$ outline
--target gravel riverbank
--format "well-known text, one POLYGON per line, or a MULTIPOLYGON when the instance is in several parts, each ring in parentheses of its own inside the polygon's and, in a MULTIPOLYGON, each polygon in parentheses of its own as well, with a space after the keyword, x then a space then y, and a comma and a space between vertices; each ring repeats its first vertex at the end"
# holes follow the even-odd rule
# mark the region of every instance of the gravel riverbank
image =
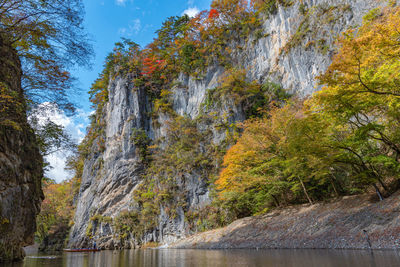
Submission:
POLYGON ((281 209, 277 209, 267 214, 238 220, 223 228, 197 234, 167 246, 173 248, 229 249, 234 248, 321 248, 344 249, 369 249, 367 235, 373 249, 400 249, 400 191, 390 197, 380 202, 371 202, 372 195, 367 195, 344 197, 331 203, 320 203, 312 205, 302 205, 281 209))

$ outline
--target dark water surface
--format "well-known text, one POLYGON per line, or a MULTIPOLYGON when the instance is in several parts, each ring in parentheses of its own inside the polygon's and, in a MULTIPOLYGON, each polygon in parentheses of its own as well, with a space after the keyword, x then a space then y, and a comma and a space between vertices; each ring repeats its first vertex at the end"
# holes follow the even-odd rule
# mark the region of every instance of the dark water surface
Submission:
POLYGON ((372 253, 368 251, 358 250, 285 250, 281 249, 277 250, 187 250, 165 249, 138 249, 136 250, 107 251, 84 253, 66 253, 50 255, 40 254, 28 254, 23 262, 6 265, 6 266, 27 267, 32 267, 45 266, 52 267, 65 266, 69 267, 104 266, 110 267, 131 266, 145 267, 150 266, 228 266, 240 266, 303 267, 384 267, 396 267, 400 266, 400 251, 375 251, 372 253))

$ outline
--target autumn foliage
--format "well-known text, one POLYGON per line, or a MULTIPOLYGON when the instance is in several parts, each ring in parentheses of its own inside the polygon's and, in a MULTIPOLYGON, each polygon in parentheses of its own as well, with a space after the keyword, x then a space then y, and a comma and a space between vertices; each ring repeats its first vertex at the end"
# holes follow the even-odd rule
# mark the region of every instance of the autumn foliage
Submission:
POLYGON ((271 109, 264 118, 259 118, 246 121, 243 125, 244 132, 236 144, 229 149, 224 158, 224 167, 215 183, 218 191, 218 200, 228 207, 238 217, 264 212, 273 207, 305 202, 313 203, 317 201, 342 195, 359 193, 370 190, 376 193, 377 199, 381 199, 395 191, 400 167, 400 96, 399 92, 400 54, 400 34, 398 30, 400 23, 400 7, 389 7, 384 9, 374 9, 365 16, 363 24, 357 31, 349 29, 338 41, 338 51, 327 71, 319 77, 323 89, 305 101, 292 100, 284 106, 271 109))
POLYGON ((151 76, 157 71, 163 70, 162 69, 165 63, 165 60, 160 60, 153 56, 154 57, 148 57, 144 58, 143 63, 143 69, 141 74, 145 76, 151 76))
POLYGON ((73 111, 73 105, 66 95, 68 91, 74 88, 74 79, 68 71, 72 66, 88 66, 93 51, 82 26, 83 18, 83 11, 82 0, 71 0, 67 2, 51 0, 47 1, 37 0, 1 0, 0 5, 0 22, 2 45, 7 45, 15 49, 23 69, 22 85, 29 104, 39 104, 45 101, 57 103, 59 108, 69 111, 73 111))
POLYGON ((44 180, 43 185, 44 199, 41 206, 41 211, 37 218, 37 228, 36 237, 41 245, 41 249, 62 249, 64 245, 64 240, 67 236, 69 232, 70 224, 72 222, 74 211, 73 198, 76 192, 75 189, 77 185, 75 180, 68 180, 60 183, 56 183, 51 180, 44 180), (48 247, 50 242, 55 243, 59 243, 57 247, 48 247))
POLYGON ((211 9, 209 12, 208 18, 210 19, 214 19, 219 17, 219 12, 215 9, 211 9))

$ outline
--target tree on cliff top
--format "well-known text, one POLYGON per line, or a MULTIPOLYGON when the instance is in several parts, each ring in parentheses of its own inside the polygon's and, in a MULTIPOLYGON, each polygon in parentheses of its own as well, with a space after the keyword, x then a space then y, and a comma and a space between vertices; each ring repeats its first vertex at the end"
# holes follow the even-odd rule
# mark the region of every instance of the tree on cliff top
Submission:
POLYGON ((66 111, 74 111, 73 105, 68 99, 66 92, 74 85, 74 79, 66 69, 76 65, 83 66, 88 66, 92 50, 82 26, 83 18, 83 5, 81 0, 0 0, 0 33, 3 37, 8 39, 9 44, 15 48, 22 63, 23 75, 22 85, 28 101, 33 104, 47 101, 57 103, 59 107, 66 111))

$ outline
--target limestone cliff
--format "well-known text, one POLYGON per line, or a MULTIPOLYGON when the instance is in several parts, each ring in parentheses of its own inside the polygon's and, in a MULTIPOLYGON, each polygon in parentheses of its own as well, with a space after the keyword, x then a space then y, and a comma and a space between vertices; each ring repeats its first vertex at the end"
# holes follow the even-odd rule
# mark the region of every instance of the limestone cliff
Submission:
MULTIPOLYGON (((214 174, 198 167, 203 163, 196 164, 189 170, 181 170, 173 175, 173 194, 165 196, 168 200, 157 206, 153 217, 149 216, 149 221, 154 220, 152 226, 137 233, 135 224, 122 236, 115 222, 121 219, 121 215, 141 208, 135 196, 140 185, 147 181, 142 178, 153 173, 142 160, 141 147, 135 137, 139 130, 148 138, 164 149, 171 147, 172 138, 167 134, 170 123, 170 114, 161 110, 156 110, 145 90, 140 87, 136 87, 132 81, 134 74, 124 74, 110 80, 108 89, 109 97, 102 111, 103 130, 86 157, 75 217, 75 223, 70 234, 69 247, 86 247, 95 239, 98 245, 103 248, 132 247, 140 243, 153 242, 170 243, 199 230, 190 223, 189 217, 211 201, 209 186, 210 177, 214 174)), ((239 69, 244 69, 247 80, 261 83, 272 81, 293 93, 307 95, 317 90, 315 77, 327 68, 331 61, 335 40, 340 33, 350 27, 359 25, 365 13, 381 3, 377 1, 361 0, 354 1, 344 0, 304 0, 285 7, 281 6, 274 12, 263 19, 262 28, 252 34, 245 40, 232 40, 232 64, 239 69)), ((229 97, 219 99, 218 103, 210 102, 210 92, 217 87, 225 71, 224 67, 215 64, 207 67, 202 77, 181 74, 170 90, 168 100, 174 113, 192 122, 201 140, 198 150, 203 151, 205 146, 222 147, 232 131, 229 127, 232 123, 246 119, 246 113, 242 106, 229 97)), ((210 169, 217 169, 219 162, 210 163, 210 169)))
POLYGON ((27 123, 23 93, 21 87, 21 71, 20 62, 14 50, 8 45, 4 39, 0 36, 0 125, 0 261, 21 259, 24 254, 22 247, 33 243, 33 236, 36 229, 36 216, 39 212, 43 194, 41 188, 41 180, 43 176, 42 159, 38 149, 33 131, 27 123))

